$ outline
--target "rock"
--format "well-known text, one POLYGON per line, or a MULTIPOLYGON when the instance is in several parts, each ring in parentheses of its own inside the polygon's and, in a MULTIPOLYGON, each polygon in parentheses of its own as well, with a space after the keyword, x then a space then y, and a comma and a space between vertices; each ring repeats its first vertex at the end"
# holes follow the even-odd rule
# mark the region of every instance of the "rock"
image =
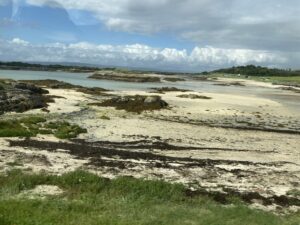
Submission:
POLYGON ((129 111, 130 112, 135 112, 140 113, 143 111, 147 111, 158 110, 166 107, 169 105, 164 101, 162 100, 160 96, 144 96, 137 95, 133 96, 129 96, 117 97, 110 99, 103 101, 105 102, 90 104, 92 105, 108 107, 115 107, 116 109, 129 111))
POLYGON ((151 88, 154 92, 164 94, 167 92, 186 92, 190 90, 185 89, 179 89, 175 87, 162 87, 160 88, 151 88))
POLYGON ((159 105, 163 108, 169 105, 164 101, 162 100, 160 96, 149 96, 144 99, 144 104, 157 104, 159 105))
POLYGON ((145 104, 150 104, 161 100, 162 99, 158 96, 149 96, 145 98, 144 101, 145 104))
POLYGON ((161 82, 161 81, 160 77, 147 74, 132 72, 129 73, 125 72, 118 71, 102 70, 103 71, 98 71, 96 72, 88 78, 94 79, 105 80, 111 80, 127 82, 136 82, 140 83, 153 82, 161 82))
POLYGON ((19 83, 13 83, 7 86, 4 90, 1 90, 0 95, 0 114, 11 111, 16 112, 23 112, 31 109, 42 108, 47 107, 47 103, 52 99, 44 95, 49 92, 48 91, 31 84, 19 83))
POLYGON ((203 96, 204 95, 190 94, 185 94, 187 95, 183 94, 185 95, 180 95, 176 97, 183 98, 198 99, 208 99, 206 100, 211 99, 213 99, 211 97, 203 96))
POLYGON ((31 84, 23 83, 15 83, 14 85, 13 83, 13 88, 18 89, 24 90, 28 90, 33 93, 42 94, 46 94, 50 93, 46 90, 31 84))

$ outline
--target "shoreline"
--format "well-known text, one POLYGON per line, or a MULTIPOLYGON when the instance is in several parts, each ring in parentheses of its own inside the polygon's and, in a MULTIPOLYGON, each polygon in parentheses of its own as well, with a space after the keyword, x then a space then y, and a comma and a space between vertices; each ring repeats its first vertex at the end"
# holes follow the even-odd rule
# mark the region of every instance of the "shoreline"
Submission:
MULTIPOLYGON (((132 176, 137 178, 160 179, 171 182, 179 182, 194 190, 204 189, 209 192, 221 192, 249 194, 255 192, 267 199, 277 196, 284 196, 289 199, 288 192, 298 188, 300 165, 299 158, 295 157, 298 153, 300 125, 299 115, 273 100, 255 96, 235 96, 235 94, 219 94, 167 89, 162 93, 150 93, 146 91, 112 91, 96 90, 87 88, 83 90, 72 87, 66 90, 63 86, 57 89, 46 87, 50 95, 61 96, 50 103, 46 112, 36 109, 19 114, 13 113, 7 113, 1 116, 1 120, 25 117, 35 115, 42 116, 50 120, 57 119, 64 120, 75 123, 88 131, 80 135, 74 140, 60 140, 50 135, 39 135, 28 139, 8 138, 0 138, 2 155, 1 172, 8 170, 7 164, 18 160, 19 164, 16 168, 31 170, 35 172, 47 171, 56 174, 66 173, 81 168, 105 177, 112 178, 120 176, 132 176), (159 110, 145 111, 138 113, 129 112, 112 107, 91 105, 116 97, 137 96, 159 96, 170 105, 159 110), (274 127, 274 130, 255 130, 249 122, 258 126, 263 123, 274 127), (245 122, 245 129, 237 129, 233 127, 225 128, 219 125, 226 122, 227 125, 245 122), (295 130, 294 134, 281 132, 281 129, 288 129, 295 130), (33 156, 34 160, 27 160, 33 156), (178 97, 185 94, 184 98, 178 97)), ((296 197, 282 208, 286 209, 299 208, 300 197, 296 197)), ((270 211, 276 205, 282 206, 276 201, 266 206, 270 211)))

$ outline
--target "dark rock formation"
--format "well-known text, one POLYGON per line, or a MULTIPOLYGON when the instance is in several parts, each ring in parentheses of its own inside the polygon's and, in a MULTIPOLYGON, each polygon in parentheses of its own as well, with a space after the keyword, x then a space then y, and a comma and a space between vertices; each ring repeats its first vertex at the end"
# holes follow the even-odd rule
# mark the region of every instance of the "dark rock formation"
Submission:
POLYGON ((185 79, 177 77, 166 77, 165 76, 164 81, 172 82, 185 81, 185 79))
POLYGON ((210 97, 201 95, 193 94, 182 94, 184 95, 179 95, 176 97, 182 98, 197 99, 213 99, 210 97))
POLYGON ((44 80, 25 80, 22 82, 35 86, 44 87, 54 89, 69 89, 78 91, 86 94, 95 95, 103 95, 107 96, 108 95, 113 95, 111 94, 106 94, 107 90, 103 88, 98 87, 94 87, 90 88, 81 86, 79 85, 75 85, 61 81, 55 80, 48 79, 44 80))
POLYGON ((135 82, 139 83, 154 82, 161 82, 161 81, 160 77, 147 74, 135 73, 128 73, 112 71, 99 71, 101 72, 97 72, 90 76, 89 78, 93 79, 104 80, 110 80, 128 82, 135 82))
POLYGON ((15 83, 11 86, 15 89, 19 89, 22 90, 29 91, 36 94, 46 94, 50 93, 46 90, 31 84, 23 83, 15 83))
POLYGON ((191 91, 186 89, 181 89, 174 87, 162 87, 160 88, 152 88, 150 89, 154 91, 151 91, 155 93, 165 94, 167 92, 186 92, 191 91))
POLYGON ((51 102, 54 100, 45 95, 49 93, 47 90, 37 87, 33 85, 24 83, 15 82, 8 84, 0 90, 0 114, 7 112, 23 112, 31 109, 42 108, 47 107, 47 102, 51 102))
POLYGON ((125 110, 129 112, 135 112, 140 113, 144 111, 151 110, 159 110, 167 107, 169 105, 163 100, 162 100, 160 96, 144 96, 136 95, 134 96, 128 96, 116 97, 103 101, 105 102, 90 104, 92 105, 108 107, 114 107, 119 110, 125 110))

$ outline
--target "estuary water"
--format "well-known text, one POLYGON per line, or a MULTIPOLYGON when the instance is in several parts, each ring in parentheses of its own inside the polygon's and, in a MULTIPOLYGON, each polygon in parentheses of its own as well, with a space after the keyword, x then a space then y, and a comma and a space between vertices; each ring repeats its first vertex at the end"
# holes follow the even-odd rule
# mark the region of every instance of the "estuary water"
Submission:
MULTIPOLYGON (((242 94, 244 93, 248 95, 252 93, 247 89, 250 87, 228 86, 217 86, 214 82, 200 81, 186 81, 176 82, 146 83, 136 83, 105 80, 98 80, 87 78, 92 74, 86 73, 81 73, 59 72, 36 71, 8 70, 0 70, 0 78, 6 79, 23 80, 35 80, 52 79, 62 81, 76 85, 79 85, 87 87, 99 87, 111 90, 146 90, 151 88, 166 87, 174 87, 182 89, 186 89, 196 91, 208 92, 219 93, 237 93, 242 94)), ((256 92, 264 92, 265 88, 256 87, 256 92)))
POLYGON ((275 101, 295 110, 300 110, 300 94, 293 94, 289 91, 285 91, 278 89, 254 86, 223 86, 215 85, 215 82, 197 81, 190 80, 178 82, 145 83, 137 83, 103 80, 98 80, 87 78, 92 74, 86 73, 55 72, 40 71, 4 70, 0 70, 0 79, 29 80, 33 80, 52 79, 62 81, 76 85, 79 85, 87 87, 99 87, 115 91, 138 90, 149 90, 150 88, 167 87, 173 87, 201 92, 206 92, 224 94, 229 94, 249 96, 256 96, 274 100, 275 101))

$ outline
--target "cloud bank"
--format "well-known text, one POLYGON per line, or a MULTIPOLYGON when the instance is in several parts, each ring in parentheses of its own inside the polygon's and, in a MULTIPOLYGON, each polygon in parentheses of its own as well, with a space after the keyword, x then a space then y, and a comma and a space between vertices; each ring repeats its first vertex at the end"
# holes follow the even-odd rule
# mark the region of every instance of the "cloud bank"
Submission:
POLYGON ((195 47, 189 54, 187 50, 184 50, 166 48, 162 49, 140 44, 130 45, 99 45, 83 42, 68 44, 59 43, 41 44, 32 44, 24 40, 17 38, 10 40, 0 40, 0 60, 10 60, 38 62, 69 62, 92 63, 97 65, 110 66, 140 67, 152 69, 190 71, 200 71, 234 65, 239 65, 252 63, 264 65, 280 65, 285 63, 287 59, 283 56, 272 52, 241 49, 225 49, 209 47, 195 47))

